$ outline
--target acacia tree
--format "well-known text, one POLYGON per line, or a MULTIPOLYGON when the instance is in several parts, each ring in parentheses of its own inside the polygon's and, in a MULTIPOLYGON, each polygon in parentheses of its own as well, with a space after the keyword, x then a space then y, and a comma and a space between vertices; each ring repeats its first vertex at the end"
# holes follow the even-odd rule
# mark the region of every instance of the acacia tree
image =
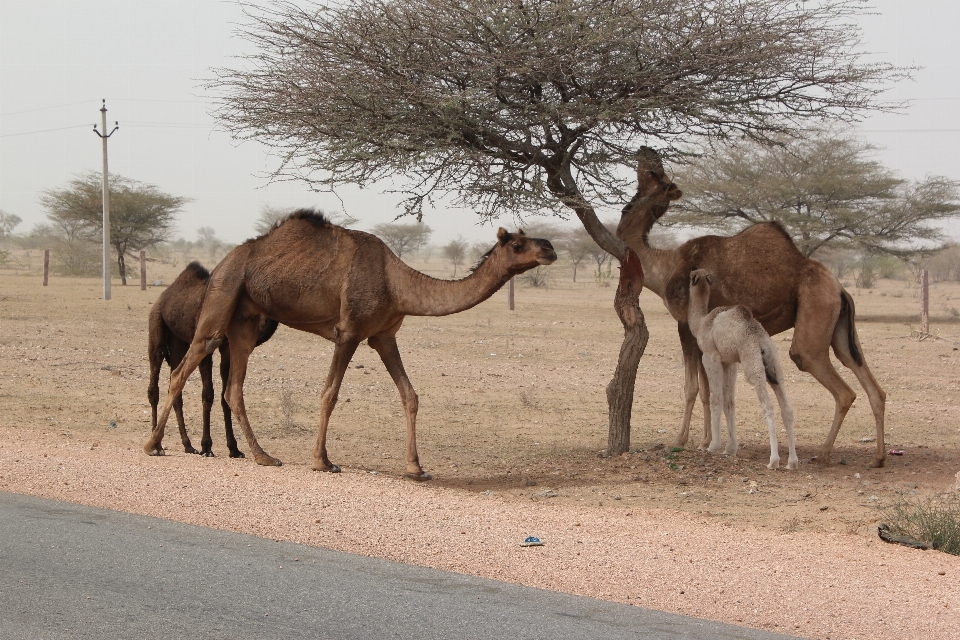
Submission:
POLYGON ((446 244, 442 249, 442 253, 445 258, 450 261, 454 268, 453 277, 456 277, 457 268, 462 265, 469 245, 462 237, 457 237, 446 244))
MULTIPOLYGON (((176 223, 176 215, 189 198, 174 196, 162 192, 154 186, 119 176, 110 175, 110 242, 115 251, 122 284, 127 285, 125 257, 133 251, 151 247, 168 239, 176 223)), ((61 229, 69 241, 92 240, 102 234, 103 225, 102 182, 101 174, 92 172, 71 181, 66 188, 44 191, 40 199, 49 220, 61 229)))
POLYGON ((432 232, 431 228, 421 222, 413 223, 383 223, 375 225, 371 231, 388 245, 398 257, 402 258, 403 254, 413 250, 418 250, 423 244, 427 243, 432 232))
MULTIPOLYGON (((210 86, 223 96, 216 117, 235 137, 255 139, 274 148, 283 160, 274 177, 303 179, 322 189, 394 178, 409 213, 419 216, 437 194, 453 194, 454 203, 475 208, 482 217, 571 209, 598 244, 624 264, 630 249, 599 223, 594 206, 626 202, 634 183, 625 167, 635 168, 638 145, 652 144, 669 153, 698 138, 741 134, 758 139, 795 131, 804 120, 834 118, 851 121, 874 103, 884 81, 900 73, 888 65, 861 62, 854 19, 861 9, 856 0, 803 3, 785 0, 518 0, 344 0, 319 6, 278 0, 265 9, 246 7, 249 24, 239 33, 257 48, 238 69, 219 69, 210 86)), ((612 454, 628 448, 633 382, 648 334, 637 300, 643 276, 637 270, 623 271, 615 303, 627 334, 614 380, 608 387, 612 454)))
POLYGON ((761 221, 779 220, 805 255, 812 256, 826 247, 845 247, 871 254, 885 253, 905 258, 922 251, 935 250, 946 238, 935 224, 960 213, 958 183, 936 175, 920 181, 906 181, 871 157, 876 148, 851 136, 821 132, 808 138, 785 140, 776 147, 747 142, 729 145, 714 153, 704 154, 682 173, 684 199, 677 204, 683 215, 673 216, 670 223, 686 222, 730 232, 761 221))

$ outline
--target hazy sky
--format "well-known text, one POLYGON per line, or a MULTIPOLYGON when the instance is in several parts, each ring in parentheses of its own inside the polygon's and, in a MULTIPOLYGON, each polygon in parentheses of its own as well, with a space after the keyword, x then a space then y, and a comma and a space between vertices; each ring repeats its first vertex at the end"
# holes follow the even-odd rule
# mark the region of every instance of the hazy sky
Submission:
MULTIPOLYGON (((345 209, 359 220, 358 229, 390 221, 397 215, 397 198, 372 190, 342 189, 343 205, 330 194, 318 194, 296 183, 268 184, 263 176, 273 165, 264 148, 254 143, 237 144, 217 129, 208 113, 211 104, 200 84, 211 75, 210 68, 233 65, 232 57, 250 50, 248 44, 232 35, 243 16, 234 3, 217 0, 0 0, 0 208, 24 218, 19 233, 46 219, 37 199, 43 190, 61 187, 76 175, 101 169, 101 145, 91 126, 100 121, 101 99, 106 98, 110 127, 118 119, 121 128, 109 141, 110 172, 155 185, 171 194, 193 198, 180 217, 179 236, 195 240, 197 227, 211 226, 223 240, 238 242, 253 235, 253 225, 261 206, 312 206, 331 211, 345 209)), ((960 180, 960 4, 957 0, 888 0, 871 2, 878 14, 862 20, 864 50, 892 64, 921 66, 912 80, 890 90, 889 99, 912 101, 903 115, 876 115, 858 127, 867 140, 884 148, 878 159, 909 179, 937 174, 960 180)), ((446 210, 431 213, 424 219, 435 231, 433 241, 440 244, 460 234, 471 240, 492 240, 496 229, 481 225, 473 212, 446 210)), ((600 211, 601 219, 615 219, 618 211, 600 211)), ((502 220, 503 226, 514 227, 514 220, 502 220)), ((960 236, 960 224, 950 227, 960 236)))

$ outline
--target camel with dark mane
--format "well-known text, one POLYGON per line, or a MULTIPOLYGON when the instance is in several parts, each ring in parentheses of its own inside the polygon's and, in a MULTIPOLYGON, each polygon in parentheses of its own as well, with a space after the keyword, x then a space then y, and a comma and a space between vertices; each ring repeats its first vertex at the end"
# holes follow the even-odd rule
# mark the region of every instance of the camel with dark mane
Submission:
MULTIPOLYGON (((151 426, 156 428, 159 397, 159 377, 164 360, 173 371, 180 363, 190 346, 200 313, 210 274, 198 261, 189 264, 152 306, 148 322, 148 357, 150 368, 148 398, 151 405, 151 426)), ((193 447, 187 434, 184 420, 182 394, 178 394, 173 405, 177 420, 184 452, 213 457, 210 430, 210 418, 214 395, 212 368, 213 356, 211 352, 200 362, 199 367, 202 382, 203 430, 200 452, 193 447)), ((221 392, 221 401, 228 449, 231 458, 243 458, 244 454, 238 449, 232 426, 230 409, 221 392)), ((225 341, 220 347, 220 373, 224 391, 229 377, 230 363, 228 346, 225 341)), ((257 346, 267 341, 276 330, 278 322, 264 317, 258 333, 257 346)))
POLYGON ((883 466, 886 456, 884 437, 885 394, 866 364, 856 329, 854 300, 825 265, 802 254, 782 226, 775 222, 755 224, 731 238, 711 235, 691 239, 673 250, 653 249, 647 238, 654 223, 666 213, 670 202, 683 195, 667 177, 657 155, 649 152, 638 164, 638 192, 624 210, 616 234, 638 254, 644 271, 644 285, 661 298, 678 325, 685 366, 685 405, 677 446, 684 446, 688 440, 692 411, 699 389, 703 386, 704 436, 701 447, 708 448, 711 438, 708 383, 702 369, 701 352, 688 325, 689 279, 691 271, 702 268, 712 273, 716 286, 711 290, 709 307, 743 305, 771 336, 795 328, 789 354, 796 366, 819 381, 835 398, 835 415, 817 462, 828 463, 839 429, 857 395, 833 367, 829 354, 831 348, 841 363, 852 371, 867 394, 876 421, 876 450, 871 466, 883 466))
POLYGON ((557 259, 551 242, 499 229, 496 243, 469 277, 453 281, 432 278, 405 265, 377 236, 333 225, 321 214, 301 209, 276 225, 270 232, 233 249, 213 271, 191 345, 180 365, 172 373, 168 394, 158 422, 143 450, 150 455, 163 455, 161 443, 168 415, 190 372, 227 338, 229 345, 231 368, 225 397, 242 428, 258 465, 280 465, 280 461, 266 454, 256 440, 245 411, 243 388, 248 359, 255 345, 261 318, 270 317, 287 326, 322 336, 335 344, 332 362, 320 396, 321 414, 312 468, 335 473, 341 469, 329 460, 326 447, 328 425, 348 363, 362 340, 376 350, 398 388, 406 417, 406 477, 423 481, 431 477, 419 464, 415 431, 418 398, 404 370, 395 337, 407 315, 442 316, 469 309, 488 298, 514 276, 557 259))

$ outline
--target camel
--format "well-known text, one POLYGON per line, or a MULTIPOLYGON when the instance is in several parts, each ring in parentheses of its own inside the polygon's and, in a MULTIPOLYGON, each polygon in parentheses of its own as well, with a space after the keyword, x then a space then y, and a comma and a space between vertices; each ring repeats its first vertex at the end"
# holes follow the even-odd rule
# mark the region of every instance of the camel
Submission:
POLYGON ((163 455, 161 443, 170 408, 192 370, 226 338, 229 344, 231 367, 225 398, 239 421, 258 465, 281 465, 280 461, 265 453, 255 438, 245 411, 243 387, 248 358, 255 344, 258 324, 264 315, 290 327, 325 337, 336 345, 320 398, 321 410, 319 430, 313 454, 313 470, 339 473, 340 467, 330 462, 325 444, 328 426, 348 364, 362 340, 377 352, 397 387, 406 418, 406 478, 424 481, 432 477, 421 468, 417 452, 415 431, 418 397, 404 370, 395 338, 406 316, 442 316, 466 310, 487 299, 513 276, 556 260, 557 254, 549 241, 499 229, 495 246, 484 256, 469 276, 456 281, 434 279, 405 265, 377 236, 333 225, 320 213, 302 208, 277 224, 271 231, 232 250, 213 272, 192 342, 181 364, 173 372, 164 408, 144 450, 151 455, 163 455))
POLYGON ((884 418, 886 394, 877 382, 866 363, 855 326, 855 309, 852 297, 824 265, 803 255, 781 225, 775 222, 754 224, 733 237, 705 236, 694 238, 673 250, 658 250, 649 245, 648 236, 653 224, 665 214, 670 202, 683 194, 666 177, 659 159, 642 158, 638 165, 638 192, 623 211, 616 234, 638 254, 645 274, 644 286, 660 297, 677 323, 685 364, 685 405, 677 447, 687 444, 693 407, 701 385, 705 388, 701 399, 704 409, 704 437, 700 448, 710 445, 711 431, 708 384, 702 368, 701 353, 688 325, 688 274, 699 267, 711 272, 717 285, 711 292, 710 307, 744 305, 771 336, 795 328, 789 355, 799 369, 812 375, 835 397, 835 413, 829 434, 816 461, 828 465, 839 429, 856 396, 834 367, 827 352, 830 346, 841 363, 852 371, 867 394, 876 421, 876 450, 871 466, 880 467, 885 463, 884 418))
MULTIPOLYGON (((151 369, 147 395, 151 405, 151 426, 156 427, 159 398, 159 374, 164 361, 173 369, 179 365, 191 342, 200 312, 210 274, 198 261, 190 263, 158 299, 151 309, 148 322, 148 358, 151 369)), ((175 397, 174 406, 184 452, 212 457, 212 440, 210 434, 210 417, 214 395, 212 375, 212 354, 208 354, 199 364, 202 383, 203 433, 200 452, 193 447, 187 434, 182 408, 182 394, 175 397)), ((223 411, 227 445, 230 458, 244 458, 244 454, 238 449, 232 426, 230 410, 221 392, 221 406, 223 411)), ((224 390, 228 380, 230 365, 227 342, 220 345, 220 372, 224 390)), ((257 346, 267 341, 277 329, 277 322, 265 317, 258 333, 257 346)))
POLYGON ((742 306, 708 308, 713 280, 707 271, 700 269, 690 273, 688 320, 689 327, 703 355, 702 362, 709 385, 712 426, 711 442, 708 451, 717 454, 721 447, 720 424, 721 406, 727 422, 728 436, 725 454, 735 456, 738 448, 735 424, 735 404, 737 365, 742 363, 745 377, 755 389, 761 404, 762 417, 767 425, 771 452, 767 469, 778 469, 780 464, 773 405, 766 390, 765 380, 771 385, 777 398, 788 439, 788 469, 795 470, 798 466, 793 427, 794 415, 783 387, 783 375, 773 341, 747 308, 742 306))

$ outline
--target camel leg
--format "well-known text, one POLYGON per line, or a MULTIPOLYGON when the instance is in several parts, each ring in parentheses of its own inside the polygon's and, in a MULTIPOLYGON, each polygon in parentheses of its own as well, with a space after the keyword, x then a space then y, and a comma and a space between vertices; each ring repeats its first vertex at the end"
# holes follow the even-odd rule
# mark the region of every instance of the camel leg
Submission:
POLYGON ((210 432, 210 418, 214 395, 212 375, 212 354, 210 354, 200 362, 199 368, 202 384, 202 425, 203 430, 201 442, 201 449, 200 454, 205 457, 213 457, 212 446, 212 440, 210 432))
POLYGON ((229 379, 230 367, 230 362, 229 349, 221 345, 220 352, 220 373, 222 385, 222 391, 220 395, 221 408, 223 413, 225 431, 226 443, 229 450, 229 457, 234 458, 243 458, 246 456, 239 450, 232 424, 232 416, 230 407, 226 400, 225 396, 229 379))
POLYGON ((719 353, 703 354, 703 365, 707 378, 714 381, 710 395, 711 415, 712 422, 711 426, 712 434, 708 452, 713 453, 718 453, 721 447, 720 423, 722 412, 724 386, 722 382, 724 374, 723 367, 719 353))
POLYGON ((855 328, 850 331, 844 321, 852 322, 852 311, 848 319, 841 317, 835 329, 832 344, 834 353, 843 365, 852 371, 867 394, 876 423, 876 453, 869 467, 880 467, 884 466, 887 453, 885 445, 885 404, 886 394, 873 376, 863 357, 863 352, 855 328), (853 357, 850 348, 851 335, 857 349, 861 355, 859 365, 853 357))
POLYGON ((830 361, 828 352, 824 350, 817 354, 800 354, 796 351, 797 341, 795 332, 794 342, 791 347, 790 356, 800 370, 810 374, 833 395, 835 402, 835 413, 829 434, 822 448, 820 455, 816 459, 818 463, 829 464, 834 444, 841 425, 846 415, 856 398, 856 393, 849 387, 836 370, 830 361))
POLYGON ((156 425, 153 429, 150 437, 143 447, 144 451, 149 455, 157 456, 165 454, 161 445, 166 425, 170 412, 178 401, 182 407, 182 391, 188 378, 207 354, 204 341, 200 340, 191 344, 186 354, 180 362, 174 369, 171 374, 169 387, 166 399, 156 425))
MULTIPOLYGON (((680 431, 674 445, 681 448, 686 445, 689 439, 693 408, 700 390, 700 383, 706 382, 706 375, 702 373, 701 353, 695 338, 686 323, 678 323, 678 327, 684 363, 684 406, 680 431)), ((699 448, 706 448, 710 442, 709 434, 711 426, 709 411, 709 393, 705 390, 703 396, 705 411, 705 434, 699 448)))
MULTIPOLYGON (((795 416, 782 384, 770 384, 778 401, 781 415, 788 440, 788 449, 789 455, 787 468, 790 470, 797 470, 799 462, 795 447, 795 441, 794 428, 795 416)), ((782 380, 782 372, 778 371, 778 377, 782 380)))
POLYGON ((420 481, 433 479, 429 473, 424 472, 419 462, 416 440, 416 419, 418 408, 418 397, 404 369, 395 337, 391 336, 374 336, 368 339, 368 344, 376 350, 395 383, 399 391, 406 418, 406 470, 403 477, 420 481))
POLYGON ((762 418, 767 427, 770 449, 770 457, 767 469, 779 469, 780 464, 774 406, 766 387, 766 375, 761 353, 759 349, 752 351, 751 355, 744 365, 744 373, 748 381, 754 388, 760 403, 762 418))
MULTIPOLYGON (((177 395, 173 406, 183 447, 185 453, 192 454, 198 454, 201 453, 193 447, 185 427, 185 420, 183 412, 183 399, 182 393, 177 395)), ((176 339, 172 339, 168 344, 171 368, 175 368, 182 361, 188 345, 176 339)))
MULTIPOLYGON (((724 414, 726 418, 728 437, 725 452, 726 455, 736 456, 738 449, 738 442, 736 434, 735 415, 736 381, 738 369, 736 362, 723 366, 722 393, 722 406, 724 414)), ((719 440, 716 447, 719 449, 719 440)))
POLYGON ((326 447, 326 436, 329 424, 329 419, 337 401, 340 387, 347 367, 360 343, 354 339, 346 339, 342 337, 336 344, 331 363, 321 396, 321 415, 319 429, 315 447, 313 469, 316 470, 337 473, 341 471, 340 467, 330 462, 326 447))
POLYGON ((230 355, 230 367, 227 388, 225 395, 227 403, 238 421, 257 464, 263 466, 281 466, 282 462, 266 453, 259 444, 247 417, 243 393, 243 388, 249 357, 256 345, 259 316, 251 316, 231 321, 227 333, 230 355))

